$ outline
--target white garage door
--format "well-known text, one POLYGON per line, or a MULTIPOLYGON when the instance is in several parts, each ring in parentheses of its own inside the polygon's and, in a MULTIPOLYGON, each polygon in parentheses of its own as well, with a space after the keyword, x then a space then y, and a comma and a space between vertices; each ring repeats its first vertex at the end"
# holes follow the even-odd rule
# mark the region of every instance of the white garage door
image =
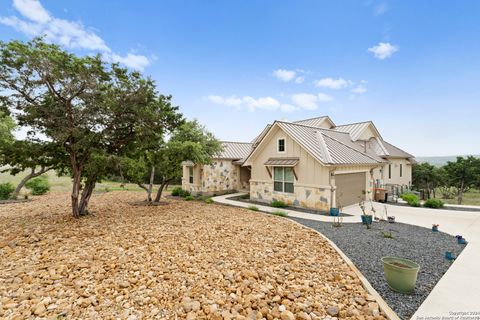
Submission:
POLYGON ((337 207, 343 207, 357 203, 362 199, 364 199, 366 180, 366 175, 364 171, 360 173, 337 174, 335 175, 336 193, 336 201, 337 207))

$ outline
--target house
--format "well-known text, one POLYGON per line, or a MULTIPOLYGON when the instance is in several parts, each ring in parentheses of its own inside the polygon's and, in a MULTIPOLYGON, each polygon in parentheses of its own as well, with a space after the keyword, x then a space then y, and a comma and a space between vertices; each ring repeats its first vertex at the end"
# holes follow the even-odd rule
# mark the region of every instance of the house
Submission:
POLYGON ((280 200, 290 205, 327 211, 330 207, 342 207, 373 198, 374 188, 387 188, 388 192, 396 192, 411 185, 412 167, 414 156, 385 141, 373 123, 369 121, 343 125, 337 125, 327 116, 291 122, 277 121, 269 125, 250 143, 223 142, 224 150, 212 160, 211 165, 199 165, 189 162, 184 162, 182 184, 183 188, 195 194, 219 194, 231 191, 248 191, 252 200, 269 203, 273 200, 280 200))

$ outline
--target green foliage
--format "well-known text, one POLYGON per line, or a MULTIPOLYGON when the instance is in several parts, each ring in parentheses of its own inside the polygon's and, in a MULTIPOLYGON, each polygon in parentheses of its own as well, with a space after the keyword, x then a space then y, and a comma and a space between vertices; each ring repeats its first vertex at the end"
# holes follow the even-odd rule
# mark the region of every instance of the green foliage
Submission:
POLYGON ((46 193, 50 190, 50 185, 46 176, 40 176, 40 177, 34 178, 28 181, 25 185, 26 188, 31 190, 31 194, 34 195, 42 195, 46 193))
POLYGON ((457 198, 459 204, 461 204, 463 199, 463 194, 472 188, 480 188, 480 159, 472 156, 465 157, 457 157, 457 160, 454 162, 450 161, 443 167, 446 173, 449 186, 456 187, 458 191, 457 198))
POLYGON ((405 201, 411 206, 416 207, 420 207, 420 202, 418 196, 416 196, 415 194, 407 193, 406 193, 401 195, 401 198, 405 201))
POLYGON ((285 202, 278 200, 274 200, 271 202, 271 206, 273 207, 280 208, 284 208, 288 206, 285 202))
POLYGON ((0 145, 5 143, 9 143, 13 142, 14 138, 12 132, 15 128, 16 126, 14 120, 8 115, 0 109, 0 145))
MULTIPOLYGON (((90 197, 79 197, 81 181, 85 182, 84 195, 91 194, 95 183, 107 175, 118 170, 119 159, 127 155, 134 160, 142 157, 150 166, 148 154, 156 152, 163 143, 165 134, 176 128, 183 120, 178 108, 171 105, 171 97, 158 94, 154 81, 144 77, 138 72, 132 72, 115 64, 106 64, 100 55, 92 56, 77 56, 53 44, 47 44, 40 37, 26 43, 20 41, 0 42, 0 109, 11 108, 16 121, 20 126, 31 129, 26 143, 35 144, 41 140, 46 145, 41 154, 52 168, 63 174, 71 175, 73 179, 72 204, 73 215, 77 217, 84 211, 88 202, 78 200, 90 197)), ((37 160, 25 143, 20 156, 13 169, 41 167, 40 163, 30 164, 37 160)), ((14 149, 9 149, 10 154, 14 155, 14 149)))
POLYGON ((9 182, 5 182, 7 183, 1 183, 0 186, 0 200, 5 200, 10 199, 11 196, 15 189, 15 187, 9 182))
POLYGON ((189 191, 185 190, 184 191, 181 187, 177 187, 173 189, 171 193, 172 196, 176 196, 184 198, 192 194, 189 191))
POLYGON ((189 195, 188 195, 183 198, 187 201, 191 201, 196 199, 192 196, 190 195, 189 195))
POLYGON ((389 239, 393 239, 394 237, 392 232, 390 231, 381 231, 382 236, 385 238, 389 239))
POLYGON ((212 198, 208 198, 204 200, 205 203, 210 204, 214 203, 214 202, 212 198))
POLYGON ((428 163, 422 163, 416 164, 412 167, 412 183, 415 188, 419 190, 424 190, 428 196, 438 187, 445 184, 447 180, 446 172, 445 172, 444 168, 434 166, 428 163))
POLYGON ((254 205, 250 205, 249 207, 248 205, 248 209, 254 211, 259 211, 259 208, 258 207, 254 205))
POLYGON ((284 211, 280 210, 276 210, 270 213, 273 215, 284 217, 287 217, 288 215, 288 213, 284 211))
POLYGON ((432 198, 425 201, 424 206, 430 208, 436 208, 434 209, 443 208, 444 206, 443 200, 437 199, 432 198))

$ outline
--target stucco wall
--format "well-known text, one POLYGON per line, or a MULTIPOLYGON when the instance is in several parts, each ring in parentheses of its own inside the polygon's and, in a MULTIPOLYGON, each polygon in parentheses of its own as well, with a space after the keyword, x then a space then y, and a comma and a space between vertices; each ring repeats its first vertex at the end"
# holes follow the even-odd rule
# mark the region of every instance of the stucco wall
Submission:
POLYGON ((329 186, 312 186, 302 185, 297 183, 294 187, 294 193, 289 193, 277 192, 273 190, 273 182, 269 181, 251 181, 250 186, 250 198, 253 200, 268 203, 270 203, 274 200, 280 200, 291 206, 310 208, 320 210, 329 210, 330 207, 331 191, 329 186))
POLYGON ((374 169, 374 176, 375 180, 380 179, 384 184, 394 184, 403 186, 407 186, 411 185, 412 177, 412 166, 407 159, 399 159, 391 158, 387 160, 392 166, 392 176, 393 177, 389 178, 389 163, 385 164, 383 168, 383 173, 378 169, 374 169), (403 172, 402 177, 400 177, 400 163, 403 167, 403 172))

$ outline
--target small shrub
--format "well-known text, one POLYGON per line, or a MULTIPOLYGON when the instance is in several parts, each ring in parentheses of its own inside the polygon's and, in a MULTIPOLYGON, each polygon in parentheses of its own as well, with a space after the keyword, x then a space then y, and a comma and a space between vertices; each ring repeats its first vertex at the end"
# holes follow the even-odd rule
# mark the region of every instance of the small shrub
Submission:
POLYGON ((425 201, 424 206, 430 208, 436 208, 434 209, 443 208, 444 206, 444 202, 442 200, 438 199, 433 199, 433 198, 425 201))
POLYGON ((189 195, 188 195, 183 198, 187 201, 191 201, 195 199, 193 196, 189 195))
POLYGON ((182 197, 184 198, 191 195, 190 191, 184 190, 180 187, 177 187, 172 190, 171 195, 174 196, 182 197))
POLYGON ((176 187, 171 191, 171 195, 174 196, 180 196, 180 193, 184 191, 183 190, 181 187, 176 187))
POLYGON ((50 189, 50 185, 47 178, 43 176, 39 176, 41 177, 34 178, 28 181, 25 185, 26 188, 31 190, 31 194, 34 195, 42 195, 47 193, 50 189))
POLYGON ((208 198, 204 200, 205 203, 210 204, 214 203, 214 202, 212 198, 208 198))
POLYGON ((10 198, 15 189, 15 187, 9 182, 5 182, 7 183, 1 183, 0 186, 0 200, 6 200, 10 198))
POLYGON ((414 194, 408 193, 406 193, 401 195, 401 198, 409 204, 410 206, 415 207, 420 207, 420 201, 418 197, 414 194))
POLYGON ((271 206, 274 207, 279 208, 283 208, 287 207, 287 204, 285 202, 278 200, 274 200, 271 202, 271 206))
POLYGON ((284 211, 280 210, 276 210, 270 213, 273 215, 284 217, 289 216, 287 215, 289 214, 284 211))
POLYGON ((254 205, 250 205, 249 207, 248 205, 248 209, 254 211, 259 211, 259 208, 258 207, 254 205))

